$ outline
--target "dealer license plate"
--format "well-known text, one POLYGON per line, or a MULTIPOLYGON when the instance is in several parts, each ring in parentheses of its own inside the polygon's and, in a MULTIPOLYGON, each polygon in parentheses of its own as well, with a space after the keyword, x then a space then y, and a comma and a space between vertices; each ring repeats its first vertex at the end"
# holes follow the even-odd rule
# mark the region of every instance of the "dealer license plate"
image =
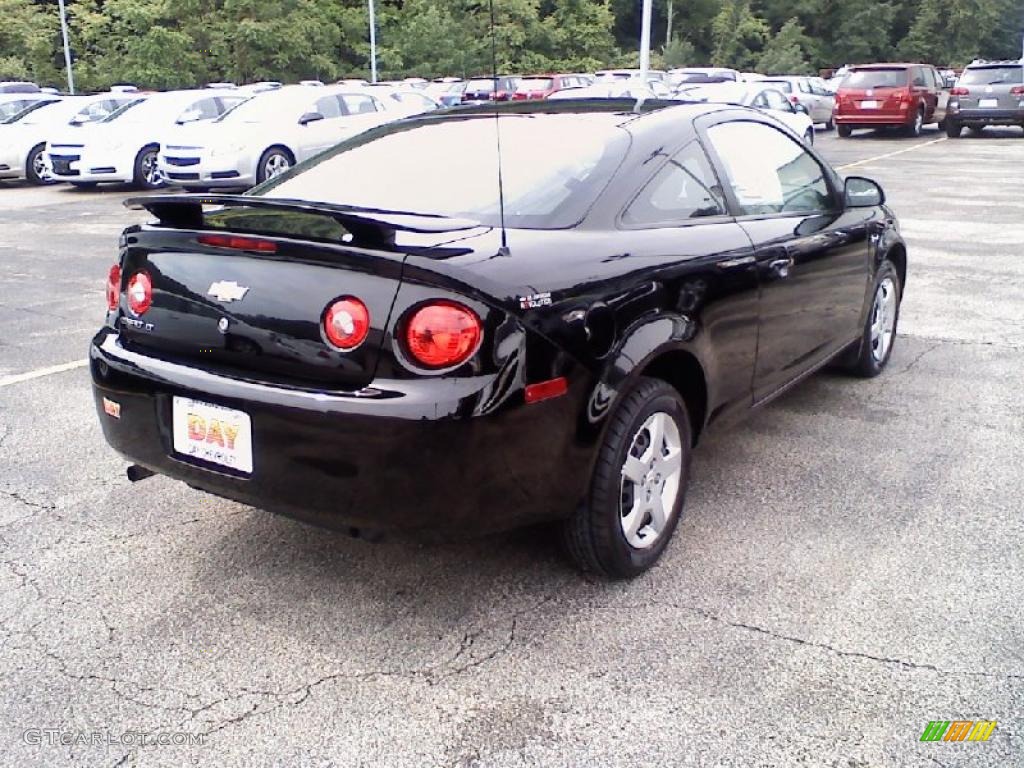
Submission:
POLYGON ((877 100, 869 100, 861 102, 861 109, 878 109, 878 104, 877 100))
POLYGON ((998 99, 979 99, 979 108, 998 108, 998 99))
POLYGON ((253 468, 251 418, 244 412, 186 398, 174 396, 172 401, 173 445, 175 451, 186 456, 226 467, 246 473, 251 473, 253 468))

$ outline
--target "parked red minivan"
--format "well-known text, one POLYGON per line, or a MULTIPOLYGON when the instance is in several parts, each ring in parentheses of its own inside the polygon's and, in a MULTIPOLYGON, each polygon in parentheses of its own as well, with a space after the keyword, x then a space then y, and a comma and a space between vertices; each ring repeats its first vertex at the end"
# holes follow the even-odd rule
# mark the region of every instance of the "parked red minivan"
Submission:
POLYGON ((584 87, 591 84, 592 79, 585 75, 569 74, 554 74, 550 75, 539 75, 523 77, 519 79, 516 90, 512 96, 512 100, 526 100, 543 99, 560 90, 568 88, 584 87))
POLYGON ((934 123, 943 128, 950 91, 934 66, 923 64, 897 63, 875 64, 854 66, 840 83, 835 99, 834 118, 839 137, 849 137, 855 128, 902 127, 910 136, 919 136, 924 125, 934 123))

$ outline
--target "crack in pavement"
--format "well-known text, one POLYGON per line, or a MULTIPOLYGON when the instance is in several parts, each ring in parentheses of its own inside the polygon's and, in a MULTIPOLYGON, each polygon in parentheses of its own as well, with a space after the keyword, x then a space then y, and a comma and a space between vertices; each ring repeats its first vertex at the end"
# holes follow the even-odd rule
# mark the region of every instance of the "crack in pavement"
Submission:
POLYGON ((1024 345, 1020 345, 1006 342, 969 340, 938 337, 924 335, 908 334, 900 332, 898 338, 918 341, 933 342, 937 345, 946 344, 965 346, 973 346, 996 347, 1018 351, 1024 351, 1024 345))
POLYGON ((976 677, 1007 680, 1024 680, 1024 674, 1000 674, 971 670, 959 671, 943 669, 934 665, 916 662, 895 658, 875 655, 858 651, 844 650, 828 644, 784 634, 756 625, 731 621, 703 608, 672 603, 661 603, 671 607, 688 611, 711 621, 794 644, 824 650, 842 657, 861 659, 891 665, 896 665, 908 670, 932 672, 941 675, 952 676, 976 677))
POLYGON ((916 366, 924 357, 940 347, 943 342, 935 342, 920 353, 901 370, 899 371, 897 375, 901 375, 906 373, 916 366))

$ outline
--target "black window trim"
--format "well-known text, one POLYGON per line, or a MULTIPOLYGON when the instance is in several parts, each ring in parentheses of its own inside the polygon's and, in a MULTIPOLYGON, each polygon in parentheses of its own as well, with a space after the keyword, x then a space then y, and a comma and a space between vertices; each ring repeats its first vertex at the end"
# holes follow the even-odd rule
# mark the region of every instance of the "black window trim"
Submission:
POLYGON ((784 127, 766 119, 760 119, 755 115, 733 112, 727 114, 717 113, 699 118, 695 121, 695 129, 720 181, 732 219, 738 222, 773 219, 792 218, 796 216, 831 215, 839 215, 845 211, 843 192, 844 188, 838 175, 829 163, 824 161, 814 148, 805 145, 784 127), (708 130, 716 125, 736 122, 749 122, 758 123, 782 133, 785 137, 795 142, 814 159, 821 169, 823 178, 830 192, 831 204, 829 208, 818 211, 785 211, 774 213, 759 213, 751 214, 743 213, 741 205, 733 192, 731 185, 721 184, 721 178, 728 178, 725 164, 716 151, 708 135, 708 130))

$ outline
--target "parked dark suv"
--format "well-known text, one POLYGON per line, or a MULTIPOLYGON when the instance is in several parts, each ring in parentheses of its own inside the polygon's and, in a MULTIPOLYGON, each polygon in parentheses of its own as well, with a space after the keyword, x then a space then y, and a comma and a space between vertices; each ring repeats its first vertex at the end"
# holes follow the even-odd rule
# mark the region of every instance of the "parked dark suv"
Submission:
POLYGON ((951 92, 946 126, 947 136, 957 139, 965 126, 978 133, 987 125, 1019 125, 1024 129, 1024 61, 986 61, 978 60, 967 66, 951 92))
POLYGON ((949 92, 942 77, 933 66, 922 64, 872 64, 853 67, 841 82, 837 92, 834 119, 840 137, 849 137, 856 128, 901 127, 911 136, 919 136, 924 125, 934 123, 944 128, 949 92))

